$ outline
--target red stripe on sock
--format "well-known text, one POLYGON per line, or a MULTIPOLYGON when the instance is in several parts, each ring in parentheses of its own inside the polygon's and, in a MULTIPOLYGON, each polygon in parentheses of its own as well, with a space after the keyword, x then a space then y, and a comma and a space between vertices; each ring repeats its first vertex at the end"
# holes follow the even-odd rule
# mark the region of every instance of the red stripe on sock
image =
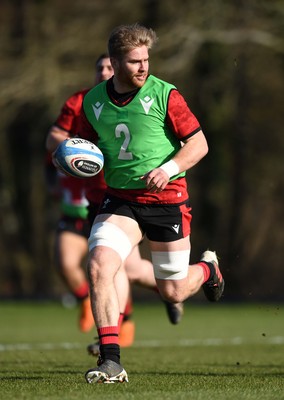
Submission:
POLYGON ((210 270, 208 266, 205 262, 199 262, 198 265, 202 267, 204 275, 204 279, 203 283, 204 283, 209 279, 210 275, 210 270))
POLYGON ((109 326, 107 327, 98 328, 97 330, 98 334, 100 343, 101 345, 108 344, 118 344, 118 326, 109 326))

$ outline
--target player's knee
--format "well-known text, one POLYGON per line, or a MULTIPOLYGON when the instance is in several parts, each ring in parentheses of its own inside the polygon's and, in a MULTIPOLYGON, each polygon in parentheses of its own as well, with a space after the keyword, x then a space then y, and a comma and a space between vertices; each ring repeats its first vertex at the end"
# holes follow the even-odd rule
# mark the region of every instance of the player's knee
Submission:
POLYGON ((88 276, 92 285, 97 286, 101 285, 105 287, 107 285, 112 284, 115 278, 117 272, 121 266, 121 258, 119 254, 115 251, 107 247, 100 246, 94 247, 94 249, 90 251, 89 258, 87 266, 88 276))
POLYGON ((177 293, 170 293, 166 292, 162 297, 164 298, 162 299, 170 303, 178 303, 183 301, 184 300, 183 296, 181 296, 177 293))
POLYGON ((91 282, 95 282, 99 279, 99 275, 100 269, 94 257, 93 258, 91 253, 87 264, 87 271, 89 279, 91 282))
POLYGON ((106 222, 100 222, 94 224, 92 228, 88 242, 89 246, 89 250, 91 251, 97 247, 102 246, 110 248, 116 252, 120 257, 123 262, 131 252, 132 248, 131 242, 125 232, 120 228, 112 223, 106 222))
POLYGON ((169 302, 172 303, 179 303, 184 301, 185 297, 183 291, 179 289, 172 285, 166 285, 166 286, 159 290, 161 296, 164 300, 169 302))

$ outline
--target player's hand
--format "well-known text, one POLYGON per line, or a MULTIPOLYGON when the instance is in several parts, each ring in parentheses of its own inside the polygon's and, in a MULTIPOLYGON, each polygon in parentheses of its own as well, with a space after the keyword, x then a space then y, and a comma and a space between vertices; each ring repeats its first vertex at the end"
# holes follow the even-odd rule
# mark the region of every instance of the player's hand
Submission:
POLYGON ((57 161, 55 157, 54 156, 55 151, 54 153, 53 151, 52 156, 52 162, 54 166, 55 166, 57 170, 61 171, 64 175, 71 176, 73 175, 66 173, 68 172, 64 170, 57 161))
POLYGON ((140 179, 145 181, 147 189, 149 189, 150 192, 154 193, 158 193, 165 189, 165 188, 168 183, 170 178, 164 170, 160 168, 156 168, 154 169, 143 176, 140 179))

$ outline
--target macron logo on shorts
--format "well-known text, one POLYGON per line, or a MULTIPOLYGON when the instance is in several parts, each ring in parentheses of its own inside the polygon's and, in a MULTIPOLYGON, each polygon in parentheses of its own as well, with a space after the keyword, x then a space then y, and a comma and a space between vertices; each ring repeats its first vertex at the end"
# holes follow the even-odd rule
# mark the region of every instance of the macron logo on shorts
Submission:
POLYGON ((179 233, 180 224, 176 224, 172 226, 172 227, 177 234, 179 233))

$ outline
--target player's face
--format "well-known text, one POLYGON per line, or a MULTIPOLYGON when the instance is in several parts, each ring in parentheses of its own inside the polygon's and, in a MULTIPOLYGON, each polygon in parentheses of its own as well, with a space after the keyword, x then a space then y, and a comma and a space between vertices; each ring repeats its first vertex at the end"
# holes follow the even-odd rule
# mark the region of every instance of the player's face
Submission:
POLYGON ((148 48, 144 45, 134 49, 129 52, 120 60, 115 59, 114 63, 115 75, 115 81, 118 82, 120 88, 123 88, 123 91, 130 91, 143 86, 147 78, 149 69, 149 59, 148 48))
POLYGON ((97 84, 103 81, 107 80, 112 77, 113 73, 113 69, 110 60, 110 58, 104 58, 100 60, 96 67, 96 84, 97 84))

